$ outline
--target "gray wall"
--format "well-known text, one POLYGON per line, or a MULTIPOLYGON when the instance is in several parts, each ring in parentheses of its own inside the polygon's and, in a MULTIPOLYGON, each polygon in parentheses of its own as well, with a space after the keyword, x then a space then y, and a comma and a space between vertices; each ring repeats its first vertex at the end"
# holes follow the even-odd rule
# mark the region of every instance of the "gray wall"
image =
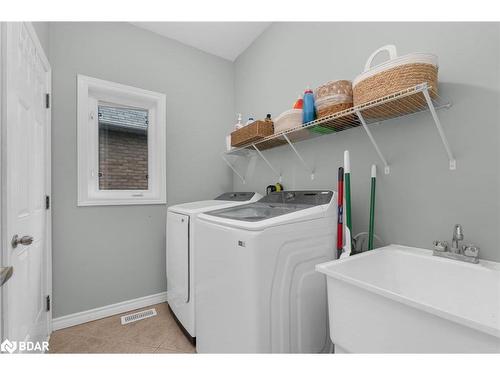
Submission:
MULTIPOLYGON (((284 147, 266 151, 270 161, 283 171, 285 189, 336 188, 337 169, 342 163, 344 149, 350 149, 352 165, 353 233, 366 231, 368 225, 370 165, 377 162, 378 168, 375 232, 386 242, 429 248, 434 239, 451 240, 453 223, 463 223, 466 240, 480 244, 483 258, 499 261, 499 185, 500 29, 498 24, 444 23, 283 23, 271 25, 235 62, 235 111, 261 118, 267 113, 275 115, 291 107, 297 95, 308 83, 313 87, 332 79, 352 79, 361 72, 368 56, 380 46, 391 43, 398 45, 400 54, 418 51, 436 53, 439 57, 440 94, 453 101, 452 109, 440 111, 439 115, 457 159, 458 169, 450 172, 444 149, 429 113, 391 122, 371 128, 392 169, 390 176, 383 174, 380 162, 363 129, 359 128, 299 143, 297 147, 307 161, 316 167, 316 179, 312 181, 289 149, 284 147)), ((249 168, 246 186, 234 177, 234 189, 264 191, 266 185, 275 182, 276 178, 262 160, 258 160, 254 168, 249 168)), ((242 161, 239 166, 246 170, 242 161)))
POLYGON ((169 205, 187 201, 207 199, 231 188, 231 174, 218 154, 225 149, 226 124, 233 122, 234 95, 233 65, 229 62, 125 23, 51 23, 49 28, 50 42, 50 60, 53 71, 53 126, 52 130, 53 162, 53 284, 55 317, 156 293, 166 291, 165 262, 165 229, 166 207, 162 205, 135 206, 77 207, 76 74, 81 74, 165 93, 167 98, 167 199, 169 205))
POLYGON ((32 24, 36 32, 42 46, 47 57, 49 56, 49 22, 32 22, 32 24))

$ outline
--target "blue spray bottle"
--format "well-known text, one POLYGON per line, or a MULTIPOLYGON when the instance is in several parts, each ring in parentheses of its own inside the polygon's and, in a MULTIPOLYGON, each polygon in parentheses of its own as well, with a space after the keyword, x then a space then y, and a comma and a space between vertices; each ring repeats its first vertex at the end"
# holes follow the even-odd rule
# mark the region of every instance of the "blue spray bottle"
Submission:
POLYGON ((307 88, 304 93, 303 100, 303 124, 307 123, 316 119, 315 111, 315 107, 313 91, 309 88, 307 88))

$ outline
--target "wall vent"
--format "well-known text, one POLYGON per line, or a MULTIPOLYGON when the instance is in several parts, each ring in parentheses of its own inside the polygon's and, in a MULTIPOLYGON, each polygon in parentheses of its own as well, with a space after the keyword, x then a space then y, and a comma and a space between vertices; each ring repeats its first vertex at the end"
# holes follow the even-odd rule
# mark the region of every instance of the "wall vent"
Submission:
POLYGON ((127 315, 121 317, 121 324, 124 325, 137 321, 152 317, 157 315, 157 311, 153 308, 151 309, 145 310, 131 314, 127 315))

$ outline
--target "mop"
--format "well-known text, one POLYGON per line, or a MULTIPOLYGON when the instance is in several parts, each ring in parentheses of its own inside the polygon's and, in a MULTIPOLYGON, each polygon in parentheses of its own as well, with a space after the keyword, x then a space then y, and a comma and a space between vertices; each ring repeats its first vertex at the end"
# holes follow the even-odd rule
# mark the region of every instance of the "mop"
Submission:
POLYGON ((343 246, 343 195, 344 173, 344 168, 339 166, 338 173, 338 192, 337 190, 338 198, 338 211, 337 234, 337 258, 341 257, 343 246))
POLYGON ((368 246, 368 250, 372 250, 373 248, 374 230, 374 222, 375 200, 376 177, 376 165, 372 165, 371 170, 371 187, 370 206, 369 229, 368 246))
POLYGON ((344 172, 345 194, 345 224, 345 244, 343 248, 342 254, 340 255, 340 259, 348 257, 351 255, 352 240, 351 229, 352 231, 351 220, 351 204, 350 181, 350 158, 349 151, 345 149, 344 154, 344 172))

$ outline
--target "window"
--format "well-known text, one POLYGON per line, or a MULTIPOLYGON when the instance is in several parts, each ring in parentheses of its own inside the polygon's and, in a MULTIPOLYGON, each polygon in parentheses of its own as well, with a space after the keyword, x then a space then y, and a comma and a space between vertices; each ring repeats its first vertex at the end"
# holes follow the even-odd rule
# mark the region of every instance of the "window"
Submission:
POLYGON ((78 75, 78 206, 136 204, 166 204, 166 179, 165 166, 166 162, 165 135, 166 118, 164 94, 144 90, 84 76, 78 75))

